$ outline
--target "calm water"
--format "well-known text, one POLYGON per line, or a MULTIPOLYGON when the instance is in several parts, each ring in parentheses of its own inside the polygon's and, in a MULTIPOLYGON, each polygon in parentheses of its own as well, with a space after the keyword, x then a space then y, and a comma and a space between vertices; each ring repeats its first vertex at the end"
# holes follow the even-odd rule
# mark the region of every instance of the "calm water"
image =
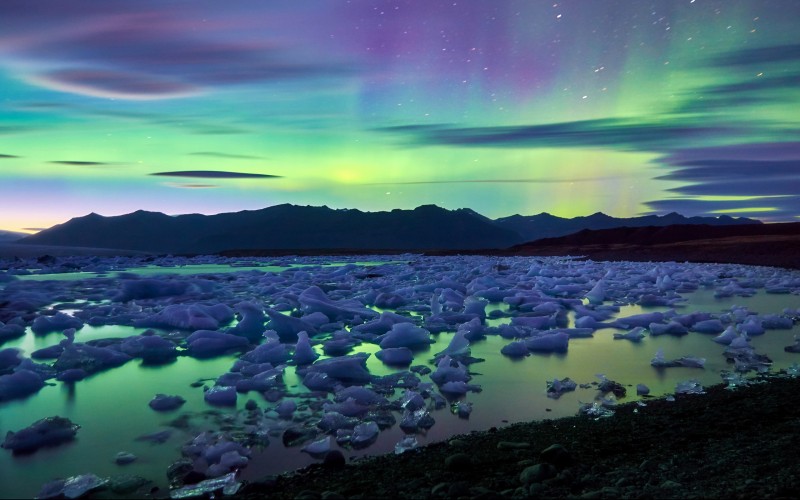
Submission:
MULTIPOLYGON (((32 497, 48 480, 90 472, 105 477, 124 473, 143 476, 166 488, 165 468, 180 457, 180 447, 202 430, 218 428, 241 415, 247 397, 239 397, 238 408, 215 409, 204 402, 202 388, 190 386, 200 379, 213 379, 229 370, 236 356, 223 356, 206 361, 181 356, 174 364, 156 367, 141 366, 139 360, 95 375, 71 386, 56 381, 28 399, 0 404, 0 435, 22 428, 42 418, 55 415, 67 417, 82 427, 75 442, 23 456, 14 456, 6 450, 0 450, 0 497, 32 497), (179 394, 188 401, 181 409, 165 414, 152 411, 146 403, 157 393, 179 394), (168 429, 173 433, 163 445, 140 440, 136 437, 168 429), (118 466, 112 460, 119 451, 130 451, 140 458, 130 465, 118 466), (184 428, 171 427, 170 422, 186 415, 184 428)), ((597 391, 583 388, 554 400, 545 397, 546 380, 569 377, 580 384, 596 381, 598 372, 625 385, 647 384, 655 396, 673 392, 677 382, 693 378, 705 385, 720 383, 720 370, 731 369, 722 355, 724 347, 710 341, 712 336, 694 333, 682 337, 662 336, 645 338, 639 343, 613 339, 614 329, 601 329, 590 339, 571 339, 568 354, 534 355, 515 361, 499 354, 502 347, 510 341, 494 335, 472 344, 472 355, 486 360, 470 366, 474 376, 471 382, 483 386, 481 393, 468 393, 465 399, 475 404, 470 420, 456 418, 447 408, 433 413, 436 423, 426 434, 417 436, 420 444, 444 439, 451 435, 529 420, 575 415, 580 402, 591 402, 597 391), (648 364, 659 347, 668 359, 688 355, 707 357, 706 369, 678 368, 656 370, 648 364)), ((793 295, 768 295, 762 292, 753 297, 714 298, 712 289, 684 295, 688 300, 679 311, 720 312, 738 304, 758 313, 780 313, 783 308, 800 308, 800 297, 793 295)), ((256 478, 308 465, 315 461, 297 448, 284 449, 279 436, 271 438, 271 444, 255 454, 249 466, 243 470, 243 478, 256 478)), ((800 355, 787 353, 783 350, 800 331, 797 326, 792 330, 772 330, 751 340, 754 347, 774 360, 773 371, 800 361, 800 355)), ((381 433, 378 442, 362 451, 343 450, 351 457, 391 452, 404 433, 397 425, 381 433)), ((141 333, 142 329, 121 326, 85 327, 75 335, 78 342, 101 338, 120 337, 141 333)), ((57 333, 38 338, 30 333, 1 347, 19 347, 27 353, 56 343, 64 337, 57 333)), ((426 364, 436 352, 443 350, 453 336, 453 332, 436 335, 436 344, 416 355, 414 364, 426 364)), ((293 366, 286 369, 284 380, 290 392, 305 392, 293 366)), ((372 355, 367 363, 371 374, 383 375, 392 372, 372 355)), ((622 307, 618 317, 666 309, 627 306, 622 307)), ((257 395, 249 394, 263 409, 275 406, 257 395)), ((181 272, 221 272, 212 265, 181 272)), ((139 274, 162 273, 173 269, 135 269, 139 274)), ((374 353, 380 348, 365 343, 357 350, 374 353)), ((507 306, 496 304, 491 307, 503 309, 507 306)), ((257 267, 261 271, 273 270, 267 267, 257 267)))

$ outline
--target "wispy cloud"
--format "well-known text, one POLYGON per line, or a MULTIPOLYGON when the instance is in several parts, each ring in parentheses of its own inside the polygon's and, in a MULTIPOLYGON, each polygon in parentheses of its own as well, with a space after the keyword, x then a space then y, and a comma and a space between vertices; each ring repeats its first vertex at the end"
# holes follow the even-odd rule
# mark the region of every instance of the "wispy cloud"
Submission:
POLYGON ((159 172, 148 174, 152 176, 195 178, 222 179, 259 179, 280 178, 283 176, 275 175, 237 172, 208 170, 195 170, 193 171, 181 171, 159 172))
POLYGON ((189 153, 190 155, 197 156, 211 157, 218 158, 231 159, 254 160, 263 159, 263 157, 247 155, 226 153, 220 152, 215 152, 211 151, 209 152, 195 152, 189 153))
POLYGON ((112 164, 100 161, 93 161, 71 160, 54 160, 49 163, 54 163, 58 165, 71 165, 83 167, 88 167, 102 165, 110 165, 112 164))
POLYGON ((317 60, 303 56, 292 49, 266 37, 230 36, 229 30, 238 25, 257 27, 252 17, 248 19, 245 12, 233 9, 222 18, 207 22, 206 15, 192 10, 191 6, 178 3, 160 5, 146 4, 135 10, 121 3, 106 3, 101 7, 95 2, 70 1, 71 10, 62 8, 60 2, 50 2, 47 9, 36 9, 37 16, 31 16, 30 6, 9 0, 3 4, 3 18, 0 22, 0 50, 13 50, 14 57, 10 64, 25 73, 26 81, 54 90, 97 97, 109 97, 132 100, 147 100, 190 96, 218 87, 254 82, 280 81, 313 78, 339 77, 353 73, 354 68, 345 61, 317 60))
POLYGON ((609 118, 601 119, 523 126, 462 127, 446 125, 411 125, 382 128, 377 130, 406 137, 415 145, 446 145, 468 147, 498 147, 507 148, 602 147, 625 150, 667 151, 678 146, 726 137, 751 135, 752 131, 746 124, 709 124, 701 120, 683 119, 657 123, 628 119, 609 118))
POLYGON ((110 165, 110 163, 93 161, 66 160, 55 160, 48 163, 56 164, 76 166, 93 166, 110 165))
POLYGON ((11 159, 20 158, 19 156, 8 154, 0 154, 0 159, 11 159))
POLYGON ((486 183, 490 184, 499 183, 523 183, 546 184, 573 183, 594 182, 604 180, 611 180, 621 178, 618 176, 598 176, 600 177, 576 178, 561 179, 557 178, 528 178, 506 179, 472 179, 450 180, 411 181, 401 182, 388 182, 366 183, 362 185, 411 185, 434 184, 459 184, 486 183))

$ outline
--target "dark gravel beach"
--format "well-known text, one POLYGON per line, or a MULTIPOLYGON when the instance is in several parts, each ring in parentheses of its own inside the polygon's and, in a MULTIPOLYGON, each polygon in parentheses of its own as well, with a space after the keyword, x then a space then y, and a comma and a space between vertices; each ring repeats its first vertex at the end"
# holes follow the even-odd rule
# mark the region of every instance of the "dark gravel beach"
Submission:
POLYGON ((677 395, 674 402, 663 398, 648 400, 645 407, 634 403, 619 406, 615 415, 597 420, 584 416, 519 424, 460 436, 403 454, 374 457, 345 465, 336 460, 246 486, 238 495, 245 498, 424 498, 494 498, 499 497, 590 498, 796 498, 800 482, 800 462, 796 459, 800 442, 800 379, 771 377, 768 381, 731 391, 721 386, 708 387, 706 395, 677 395))

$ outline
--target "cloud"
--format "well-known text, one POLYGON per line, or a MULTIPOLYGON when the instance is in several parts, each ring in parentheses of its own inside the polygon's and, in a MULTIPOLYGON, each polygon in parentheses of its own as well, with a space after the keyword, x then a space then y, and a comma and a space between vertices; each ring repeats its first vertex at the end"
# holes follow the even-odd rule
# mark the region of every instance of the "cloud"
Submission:
POLYGON ((56 164, 78 166, 91 166, 110 165, 110 163, 103 162, 89 161, 62 160, 52 161, 48 163, 56 164))
POLYGON ((711 213, 722 210, 740 215, 761 213, 759 209, 772 208, 767 214, 772 218, 796 216, 800 211, 800 142, 777 143, 773 142, 697 148, 678 150, 662 157, 656 161, 674 169, 670 172, 656 178, 683 183, 667 190, 680 197, 649 201, 645 204, 653 210, 673 210, 685 213, 711 213), (745 197, 748 199, 729 199, 734 197, 745 197))
POLYGON ((744 136, 752 133, 747 126, 738 124, 714 125, 701 120, 685 119, 656 123, 628 119, 607 118, 602 119, 523 126, 461 127, 445 125, 410 125, 377 129, 383 132, 409 136, 412 143, 420 145, 447 145, 469 147, 531 148, 542 147, 602 147, 625 150, 667 151, 681 145, 705 141, 711 138, 733 137, 744 136))
POLYGON ((765 47, 743 49, 729 52, 711 59, 710 63, 714 66, 732 68, 746 66, 757 65, 762 66, 769 63, 785 63, 795 61, 800 61, 800 44, 785 44, 765 47))
POLYGON ((165 183, 167 186, 176 188, 189 189, 203 189, 216 188, 220 186, 211 184, 187 183, 165 183))
POLYGON ((417 181, 366 183, 363 185, 410 185, 433 184, 458 184, 487 183, 491 184, 498 183, 539 183, 546 184, 592 182, 606 180, 619 179, 621 176, 599 176, 601 177, 578 178, 561 179, 555 178, 533 178, 511 179, 480 179, 448 180, 417 181))
POLYGON ((260 174, 224 171, 206 170, 198 170, 194 171, 183 171, 161 172, 148 174, 154 176, 177 177, 194 178, 223 179, 252 179, 281 178, 282 176, 266 174, 260 174))
POLYGON ((35 227, 26 227, 21 229, 28 231, 32 231, 36 232, 41 231, 48 229, 49 228, 35 227))
POLYGON ((29 76, 27 80, 32 83, 55 90, 98 97, 134 100, 150 100, 192 96, 200 93, 201 89, 196 86, 166 79, 142 74, 112 70, 88 68, 74 68, 69 69, 49 71, 29 76))
POLYGON ((357 71, 353 65, 331 56, 323 60, 312 58, 277 40, 277 34, 271 40, 263 33, 276 33, 273 16, 253 15, 252 10, 245 7, 219 10, 212 4, 200 8, 180 3, 145 3, 135 8, 123 3, 69 2, 76 7, 71 11, 61 8, 60 2, 51 2, 46 9, 37 9, 38 16, 31 16, 24 5, 12 1, 3 5, 3 18, 0 22, 0 50, 12 54, 7 63, 24 76, 28 82, 59 91, 96 97, 136 100, 164 99, 191 96, 212 88, 255 82, 271 82, 315 78, 337 78, 350 75, 357 71))
POLYGON ((20 158, 19 156, 8 154, 0 154, 0 159, 11 159, 20 158))
POLYGON ((231 159, 239 159, 250 160, 263 159, 263 157, 246 155, 225 153, 219 152, 194 152, 188 154, 198 156, 231 159))

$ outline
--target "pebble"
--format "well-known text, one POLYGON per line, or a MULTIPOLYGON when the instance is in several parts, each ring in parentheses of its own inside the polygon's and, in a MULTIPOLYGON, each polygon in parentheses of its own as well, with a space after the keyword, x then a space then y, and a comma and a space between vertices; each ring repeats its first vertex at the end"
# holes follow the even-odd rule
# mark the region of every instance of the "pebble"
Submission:
POLYGON ((530 444, 526 442, 499 441, 497 444, 497 449, 501 450, 512 449, 526 449, 530 448, 530 444))
POLYGON ((660 486, 660 488, 665 489, 674 489, 681 488, 682 484, 679 483, 671 480, 665 480, 660 486))
POLYGON ((573 464, 574 460, 571 454, 560 444, 553 444, 540 453, 540 458, 546 462, 552 464, 561 469, 569 466, 573 464))
POLYGON ((554 477, 557 475, 557 469, 552 464, 546 463, 538 464, 525 468, 520 475, 520 481, 526 485, 541 482, 554 477))
POLYGON ((472 460, 471 456, 465 453, 456 453, 449 456, 445 459, 445 468, 450 471, 455 471, 455 472, 468 470, 472 468, 472 460))

